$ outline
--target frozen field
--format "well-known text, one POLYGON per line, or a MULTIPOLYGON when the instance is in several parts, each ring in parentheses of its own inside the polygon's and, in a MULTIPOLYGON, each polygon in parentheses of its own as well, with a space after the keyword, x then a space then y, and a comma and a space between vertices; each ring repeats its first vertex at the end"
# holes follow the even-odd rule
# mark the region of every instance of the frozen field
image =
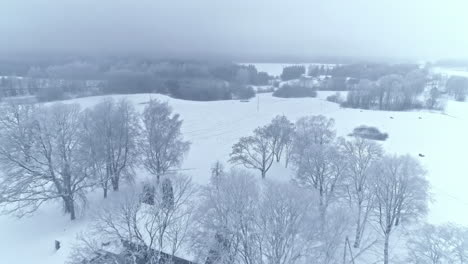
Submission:
MULTIPOLYGON (((152 98, 157 98, 168 102, 184 121, 183 133, 186 138, 192 141, 191 149, 183 165, 184 173, 191 175, 196 183, 205 184, 210 176, 210 167, 215 160, 227 161, 232 145, 242 136, 248 135, 254 128, 267 123, 275 116, 283 114, 293 121, 305 115, 324 115, 335 119, 338 135, 345 136, 355 127, 364 124, 374 126, 389 134, 389 139, 383 143, 385 149, 390 153, 410 154, 418 158, 427 169, 427 176, 432 185, 433 202, 430 206, 429 221, 435 223, 448 221, 468 225, 468 193, 466 189, 468 178, 466 166, 468 159, 465 152, 468 148, 468 103, 448 102, 445 113, 433 112, 391 112, 342 109, 336 104, 325 101, 326 93, 319 93, 319 98, 295 99, 282 99, 273 97, 269 94, 261 94, 249 102, 229 101, 203 102, 183 101, 156 94, 124 95, 112 96, 116 98, 126 97, 134 103, 138 110, 142 110, 145 102, 152 98), (426 157, 418 157, 419 152, 426 157)), ((1 263, 10 264, 58 264, 64 263, 77 234, 86 227, 90 215, 84 215, 74 222, 69 222, 68 217, 60 214, 60 205, 52 204, 44 207, 34 216, 20 220, 6 216, 0 216, 0 249, 1 263), (55 239, 62 241, 62 248, 56 253, 53 248, 55 239)), ((272 168, 267 177, 289 180, 293 173, 279 165, 272 168)), ((91 97, 67 101, 66 103, 76 102, 86 108, 100 101, 104 97, 91 97)), ((89 212, 103 203, 100 194, 90 195, 89 212)))

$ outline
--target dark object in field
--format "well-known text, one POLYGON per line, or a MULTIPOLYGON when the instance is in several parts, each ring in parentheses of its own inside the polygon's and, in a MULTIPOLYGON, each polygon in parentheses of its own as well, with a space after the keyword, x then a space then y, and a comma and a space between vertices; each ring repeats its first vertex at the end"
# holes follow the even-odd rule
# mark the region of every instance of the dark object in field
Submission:
POLYGON ((422 119, 422 117, 419 117, 419 119, 422 119))
POLYGON ((111 242, 109 241, 107 242, 103 242, 100 244, 104 247, 109 246, 111 242))
POLYGON ((393 115, 392 117, 391 115, 390 119, 394 119, 393 115))
POLYGON ((375 127, 373 127, 361 125, 361 126, 355 128, 351 134, 348 135, 351 136, 359 137, 367 139, 384 141, 388 138, 388 134, 386 133, 381 132, 375 127))
POLYGON ((59 250, 61 246, 60 241, 56 240, 55 241, 55 249, 58 250, 59 250))
POLYGON ((424 155, 420 153, 419 152, 419 157, 425 157, 425 155, 424 155))
POLYGON ((240 100, 240 102, 251 102, 248 100, 240 100))

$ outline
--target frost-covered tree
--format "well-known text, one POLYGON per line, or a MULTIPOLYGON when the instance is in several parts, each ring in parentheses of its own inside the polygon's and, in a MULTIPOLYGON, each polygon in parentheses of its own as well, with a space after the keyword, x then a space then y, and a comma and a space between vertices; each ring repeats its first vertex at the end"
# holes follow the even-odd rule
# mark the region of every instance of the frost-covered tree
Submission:
POLYGON ((294 124, 288 120, 286 116, 281 116, 277 115, 265 128, 270 138, 272 141, 272 145, 275 145, 274 154, 277 162, 279 162, 283 154, 284 149, 291 144, 294 131, 294 124))
POLYGON ((294 143, 296 151, 300 151, 301 146, 306 146, 312 144, 320 145, 327 144, 331 142, 335 139, 336 133, 334 126, 335 122, 334 119, 328 118, 322 115, 316 116, 309 116, 303 117, 296 121, 295 126, 296 130, 295 131, 294 143))
POLYGON ((345 164, 344 160, 335 143, 335 139, 334 120, 321 116, 310 116, 299 119, 296 123, 296 128, 293 145, 292 155, 292 159, 296 172, 295 180, 301 185, 316 190, 319 194, 321 215, 324 219, 326 213, 326 209, 331 201, 336 198, 337 185, 340 184, 344 176, 345 164))
POLYGON ((85 201, 85 192, 93 184, 90 180, 86 157, 87 153, 83 150, 81 136, 83 131, 82 118, 79 106, 75 104, 55 104, 49 107, 13 106, 3 109, 0 122, 1 129, 0 164, 4 174, 1 180, 0 201, 9 211, 13 211, 21 215, 35 211, 40 205, 47 201, 59 199, 63 201, 65 211, 73 221, 76 217, 76 203, 85 201))
POLYGON ((133 174, 133 168, 136 162, 137 154, 137 137, 139 133, 139 117, 131 103, 124 99, 118 101, 108 98, 101 102, 85 113, 86 117, 85 127, 86 129, 86 140, 90 153, 90 162, 96 170, 96 176, 99 180, 104 192, 104 197, 106 197, 110 183, 114 191, 118 190, 122 176, 131 178, 133 174))
POLYGON ((321 145, 312 143, 301 148, 301 152, 294 153, 292 158, 296 173, 294 180, 301 186, 317 192, 319 196, 319 209, 322 223, 324 223, 326 218, 327 209, 331 203, 335 202, 343 196, 342 191, 342 186, 346 171, 346 164, 344 155, 339 150, 336 144, 325 144, 321 145))
POLYGON ((375 204, 374 208, 375 220, 379 227, 384 237, 384 264, 389 264, 389 249, 390 237, 395 228, 399 226, 402 222, 415 220, 422 216, 427 212, 428 195, 429 182, 425 179, 425 171, 417 160, 409 156, 385 156, 375 165, 372 178, 373 190, 375 196, 375 204))
POLYGON ((76 249, 73 259, 74 263, 80 263, 84 259, 89 258, 89 255, 99 253, 103 248, 103 243, 116 242, 123 242, 127 244, 126 249, 132 260, 139 259, 138 263, 147 263, 152 264, 160 263, 161 251, 173 256, 184 245, 189 242, 188 232, 191 228, 196 193, 196 189, 190 178, 182 175, 173 175, 171 179, 173 190, 173 206, 168 207, 161 191, 156 192, 154 204, 150 205, 141 203, 139 194, 131 190, 120 200, 116 201, 99 211, 95 217, 91 230, 81 238, 82 242, 76 249))
POLYGON ((340 144, 342 149, 343 154, 346 158, 347 166, 347 175, 345 183, 350 204, 352 209, 356 211, 356 227, 354 243, 354 248, 358 248, 374 205, 374 198, 371 180, 371 176, 373 164, 380 159, 383 154, 381 146, 372 141, 357 137, 351 141, 341 140, 340 144))
POLYGON ((411 233, 411 234, 407 242, 408 254, 407 263, 414 264, 424 264, 428 263, 433 264, 447 264, 452 263, 460 264, 465 263, 468 259, 468 232, 467 228, 450 224, 446 224, 438 226, 426 224, 419 229, 411 233))
POLYGON ((283 264, 293 264, 304 259, 304 257, 311 249, 314 240, 309 240, 307 236, 311 226, 311 216, 317 201, 310 193, 289 183, 284 183, 267 181, 263 190, 260 202, 257 224, 261 238, 261 252, 266 263, 283 264))
POLYGON ((159 182, 160 177, 167 173, 170 169, 180 166, 186 153, 190 150, 190 142, 184 140, 181 131, 182 120, 180 120, 178 114, 173 114, 171 108, 167 103, 163 103, 157 100, 150 100, 143 113, 143 135, 141 143, 143 156, 143 165, 147 170, 156 176, 157 182, 159 182))
POLYGON ((276 146, 277 142, 272 138, 266 127, 260 127, 254 130, 254 135, 240 138, 238 143, 233 145, 229 161, 234 164, 241 164, 247 168, 256 169, 261 172, 262 180, 266 177, 267 172, 273 164, 276 146))
POLYGON ((195 217, 198 227, 194 229, 193 242, 193 252, 198 255, 200 264, 207 259, 212 263, 258 263, 259 256, 258 247, 260 235, 256 230, 256 222, 258 210, 258 203, 260 195, 258 181, 248 171, 231 169, 231 171, 212 177, 210 184, 201 190, 200 204, 195 217))
POLYGON ((315 230, 312 226, 314 222, 313 213, 318 200, 312 194, 289 183, 274 182, 267 180, 259 182, 248 172, 240 170, 232 170, 219 177, 212 177, 211 183, 203 189, 198 213, 196 218, 200 228, 195 229, 193 251, 199 256, 199 262, 212 263, 234 263, 244 264, 273 263, 278 264, 295 263, 305 258, 313 248, 315 240, 310 239, 309 232, 315 230))

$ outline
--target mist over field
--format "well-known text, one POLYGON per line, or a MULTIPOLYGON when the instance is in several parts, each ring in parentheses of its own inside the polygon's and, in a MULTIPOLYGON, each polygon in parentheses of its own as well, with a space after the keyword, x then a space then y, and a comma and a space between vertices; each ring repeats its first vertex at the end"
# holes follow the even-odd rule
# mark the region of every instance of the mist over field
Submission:
POLYGON ((1 3, 0 16, 0 32, 3 40, 0 44, 0 52, 5 55, 16 54, 71 54, 146 55, 183 58, 224 57, 243 61, 248 60, 289 59, 302 60, 313 57, 330 56, 398 59, 434 59, 460 57, 468 57, 468 37, 463 33, 466 25, 465 12, 468 7, 466 1, 459 0, 443 1, 402 1, 370 1, 366 0, 350 1, 333 0, 329 1, 292 0, 287 2, 276 0, 264 1, 218 1, 210 0, 188 1, 113 1, 109 0, 97 1, 66 1, 52 0, 12 1, 6 0, 1 3))

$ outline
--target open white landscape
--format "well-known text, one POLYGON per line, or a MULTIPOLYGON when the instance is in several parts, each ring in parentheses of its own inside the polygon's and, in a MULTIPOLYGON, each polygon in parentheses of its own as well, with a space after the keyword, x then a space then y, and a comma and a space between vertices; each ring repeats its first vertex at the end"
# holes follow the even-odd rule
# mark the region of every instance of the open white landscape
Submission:
MULTIPOLYGON (((184 137, 192 142, 191 148, 182 166, 183 173, 189 175, 197 184, 206 184, 210 176, 210 168, 217 159, 229 166, 227 162, 232 145, 241 137, 249 135, 256 127, 266 124, 277 115, 286 115, 292 122, 306 115, 323 115, 336 120, 337 135, 345 137, 356 127, 363 124, 377 127, 390 136, 382 145, 390 153, 409 154, 419 159, 427 170, 427 177, 431 185, 432 200, 427 218, 430 223, 452 222, 468 226, 468 215, 465 210, 468 206, 468 193, 466 189, 468 182, 466 171, 466 151, 468 147, 468 103, 448 101, 445 112, 414 111, 405 112, 370 111, 366 110, 340 108, 338 104, 325 101, 327 92, 319 92, 318 98, 286 99, 272 97, 271 94, 260 94, 248 102, 232 101, 199 102, 179 100, 156 94, 120 95, 111 96, 116 99, 124 97, 133 102, 138 111, 142 111, 145 103, 154 98, 168 102, 175 112, 180 114, 183 121, 182 130, 184 137)), ((20 219, 9 216, 0 216, 0 263, 17 264, 60 264, 66 261, 78 234, 86 229, 93 210, 107 204, 102 198, 101 190, 97 190, 90 196, 89 209, 75 221, 70 221, 68 216, 60 214, 59 204, 49 204, 41 208, 33 216, 20 219), (54 240, 61 240, 62 248, 56 252, 53 247, 54 240)), ((275 164, 266 177, 289 181, 293 175, 293 170, 285 169, 282 164, 275 164)), ((78 103, 84 108, 92 106, 108 96, 99 96, 63 101, 65 103, 78 103)), ((136 180, 146 177, 145 173, 140 172, 136 180)), ((119 195, 111 191, 110 200, 119 195)), ((254 170, 255 175, 261 176, 254 170)))

